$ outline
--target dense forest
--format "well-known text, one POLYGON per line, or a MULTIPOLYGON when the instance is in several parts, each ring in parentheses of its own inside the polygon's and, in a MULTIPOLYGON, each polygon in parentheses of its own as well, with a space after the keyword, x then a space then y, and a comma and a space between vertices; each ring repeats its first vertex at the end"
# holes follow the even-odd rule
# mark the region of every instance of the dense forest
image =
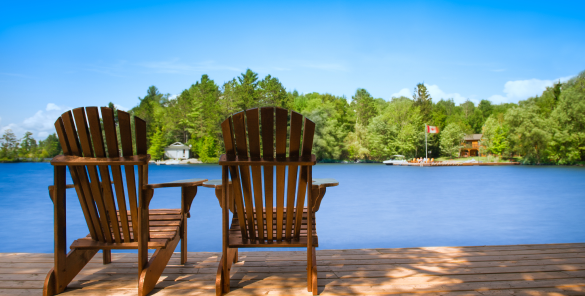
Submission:
MULTIPOLYGON (((423 83, 414 86, 412 97, 395 97, 388 100, 372 97, 367 90, 361 88, 349 99, 328 94, 313 93, 301 94, 296 91, 288 91, 278 79, 269 75, 262 79, 258 79, 258 74, 249 69, 245 72, 220 86, 206 75, 175 97, 161 93, 154 85, 147 89, 147 93, 130 112, 146 120, 150 153, 153 159, 162 159, 164 147, 178 141, 191 145, 194 156, 205 162, 216 162, 223 151, 220 124, 230 114, 250 108, 266 106, 277 106, 297 111, 315 122, 317 126, 313 150, 320 162, 353 161, 382 161, 397 153, 412 158, 425 156, 425 124, 439 126, 440 134, 428 134, 429 157, 458 157, 463 135, 482 132, 482 153, 499 158, 515 157, 524 163, 543 164, 572 164, 585 162, 585 71, 565 83, 559 82, 547 88, 542 94, 517 103, 495 104, 483 99, 476 105, 470 100, 456 106, 453 100, 433 100, 423 83)), ((55 154, 56 140, 54 134, 37 145, 29 133, 19 141, 7 131, 1 139, 0 159, 6 160, 21 157, 50 157, 55 154)))

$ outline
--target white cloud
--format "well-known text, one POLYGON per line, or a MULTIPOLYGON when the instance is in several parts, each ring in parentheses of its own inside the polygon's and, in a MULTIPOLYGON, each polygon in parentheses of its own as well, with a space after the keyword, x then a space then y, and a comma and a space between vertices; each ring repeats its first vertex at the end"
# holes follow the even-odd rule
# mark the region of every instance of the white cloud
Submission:
MULTIPOLYGON (((455 103, 460 104, 465 102, 468 98, 463 96, 458 93, 447 93, 440 89, 438 85, 425 85, 429 93, 433 99, 434 103, 442 99, 446 100, 449 99, 453 99, 455 103)), ((402 88, 399 92, 391 94, 391 97, 398 97, 402 96, 412 98, 413 91, 407 88, 402 88)), ((476 101, 473 98, 472 101, 476 101)))
POLYGON ((61 109, 57 106, 58 105, 52 103, 48 103, 46 109, 46 111, 58 110, 57 111, 61 109))
POLYGON ((42 110, 37 111, 34 115, 26 119, 20 124, 11 123, 6 126, 0 126, 0 132, 4 133, 5 130, 10 129, 14 132, 17 137, 22 137, 26 131, 32 132, 35 139, 40 140, 55 132, 54 123, 59 116, 64 112, 71 109, 67 107, 57 105, 53 103, 48 103, 44 111, 42 110))
POLYGON ((410 98, 412 97, 412 91, 407 88, 403 88, 398 92, 391 95, 392 98, 397 98, 402 96, 410 98))
POLYGON ((505 94, 505 96, 499 95, 493 95, 487 99, 497 104, 502 103, 517 103, 518 101, 527 99, 527 98, 542 94, 543 91, 548 87, 559 81, 564 82, 568 80, 574 76, 568 76, 556 79, 550 80, 543 80, 537 79, 521 80, 509 81, 505 83, 503 91, 505 94))
POLYGON ((127 108, 123 106, 118 104, 114 104, 115 108, 119 110, 126 111, 127 111, 131 108, 127 108))
MULTIPOLYGON (((451 99, 457 104, 459 104, 463 103, 467 100, 470 99, 463 96, 458 93, 446 93, 442 90, 436 85, 426 85, 427 88, 429 93, 435 102, 444 99, 444 100, 451 99)), ((471 99, 469 100, 476 101, 472 99, 471 99)))
POLYGON ((179 95, 176 94, 174 95, 169 96, 169 100, 173 100, 177 98, 179 95))

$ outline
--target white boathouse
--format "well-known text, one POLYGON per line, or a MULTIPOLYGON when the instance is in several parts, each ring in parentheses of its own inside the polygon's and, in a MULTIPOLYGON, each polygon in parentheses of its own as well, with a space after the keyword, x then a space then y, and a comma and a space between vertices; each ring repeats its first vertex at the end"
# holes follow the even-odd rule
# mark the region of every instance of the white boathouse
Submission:
POLYGON ((171 159, 189 159, 190 157, 190 146, 184 145, 183 143, 179 142, 175 142, 164 149, 165 153, 164 154, 166 158, 171 159))

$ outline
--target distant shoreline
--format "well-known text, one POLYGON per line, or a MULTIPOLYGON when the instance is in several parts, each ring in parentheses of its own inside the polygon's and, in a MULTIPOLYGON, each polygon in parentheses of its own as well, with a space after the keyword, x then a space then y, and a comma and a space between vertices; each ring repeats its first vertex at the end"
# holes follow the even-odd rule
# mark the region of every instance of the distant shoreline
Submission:
MULTIPOLYGON (((568 165, 550 164, 525 164, 521 163, 507 164, 509 163, 494 164, 481 162, 468 165, 432 165, 435 166, 506 166, 510 165, 531 166, 578 166, 582 167, 585 166, 583 163, 573 164, 568 165)), ((324 161, 316 162, 319 164, 378 164, 382 165, 382 162, 370 161, 328 161, 324 161)), ((0 161, 0 164, 7 163, 49 163, 52 159, 43 159, 41 160, 32 161, 28 160, 14 160, 8 161, 4 160, 0 161)), ((216 163, 181 163, 172 165, 182 165, 186 164, 190 165, 207 164, 218 164, 216 163)), ((411 164, 407 166, 419 166, 416 164, 411 164)), ((155 165, 157 164, 151 161, 150 165, 155 165)), ((430 165, 422 165, 426 167, 430 165)))

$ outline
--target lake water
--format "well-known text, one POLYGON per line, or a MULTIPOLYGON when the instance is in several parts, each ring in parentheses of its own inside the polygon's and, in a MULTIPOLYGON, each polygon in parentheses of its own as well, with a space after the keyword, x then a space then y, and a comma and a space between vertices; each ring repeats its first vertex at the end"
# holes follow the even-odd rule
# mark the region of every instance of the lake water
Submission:
MULTIPOLYGON (((341 185, 328 189, 317 216, 320 249, 383 248, 432 246, 459 246, 585 242, 585 167, 531 166, 489 167, 395 167, 378 164, 318 164, 314 169, 313 178, 336 178, 341 185)), ((0 252, 53 252, 53 211, 47 188, 53 181, 52 165, 45 163, 0 164, 0 252)), ((191 210, 192 217, 188 221, 188 251, 221 251, 221 212, 213 189, 200 187, 191 210)), ((189 178, 221 179, 221 168, 217 165, 196 165, 162 166, 150 165, 150 183, 163 182, 189 178)), ((67 227, 68 244, 77 238, 87 235, 88 231, 74 189, 67 189, 67 227)), ((156 189, 151 208, 180 207, 180 189, 156 189)))

